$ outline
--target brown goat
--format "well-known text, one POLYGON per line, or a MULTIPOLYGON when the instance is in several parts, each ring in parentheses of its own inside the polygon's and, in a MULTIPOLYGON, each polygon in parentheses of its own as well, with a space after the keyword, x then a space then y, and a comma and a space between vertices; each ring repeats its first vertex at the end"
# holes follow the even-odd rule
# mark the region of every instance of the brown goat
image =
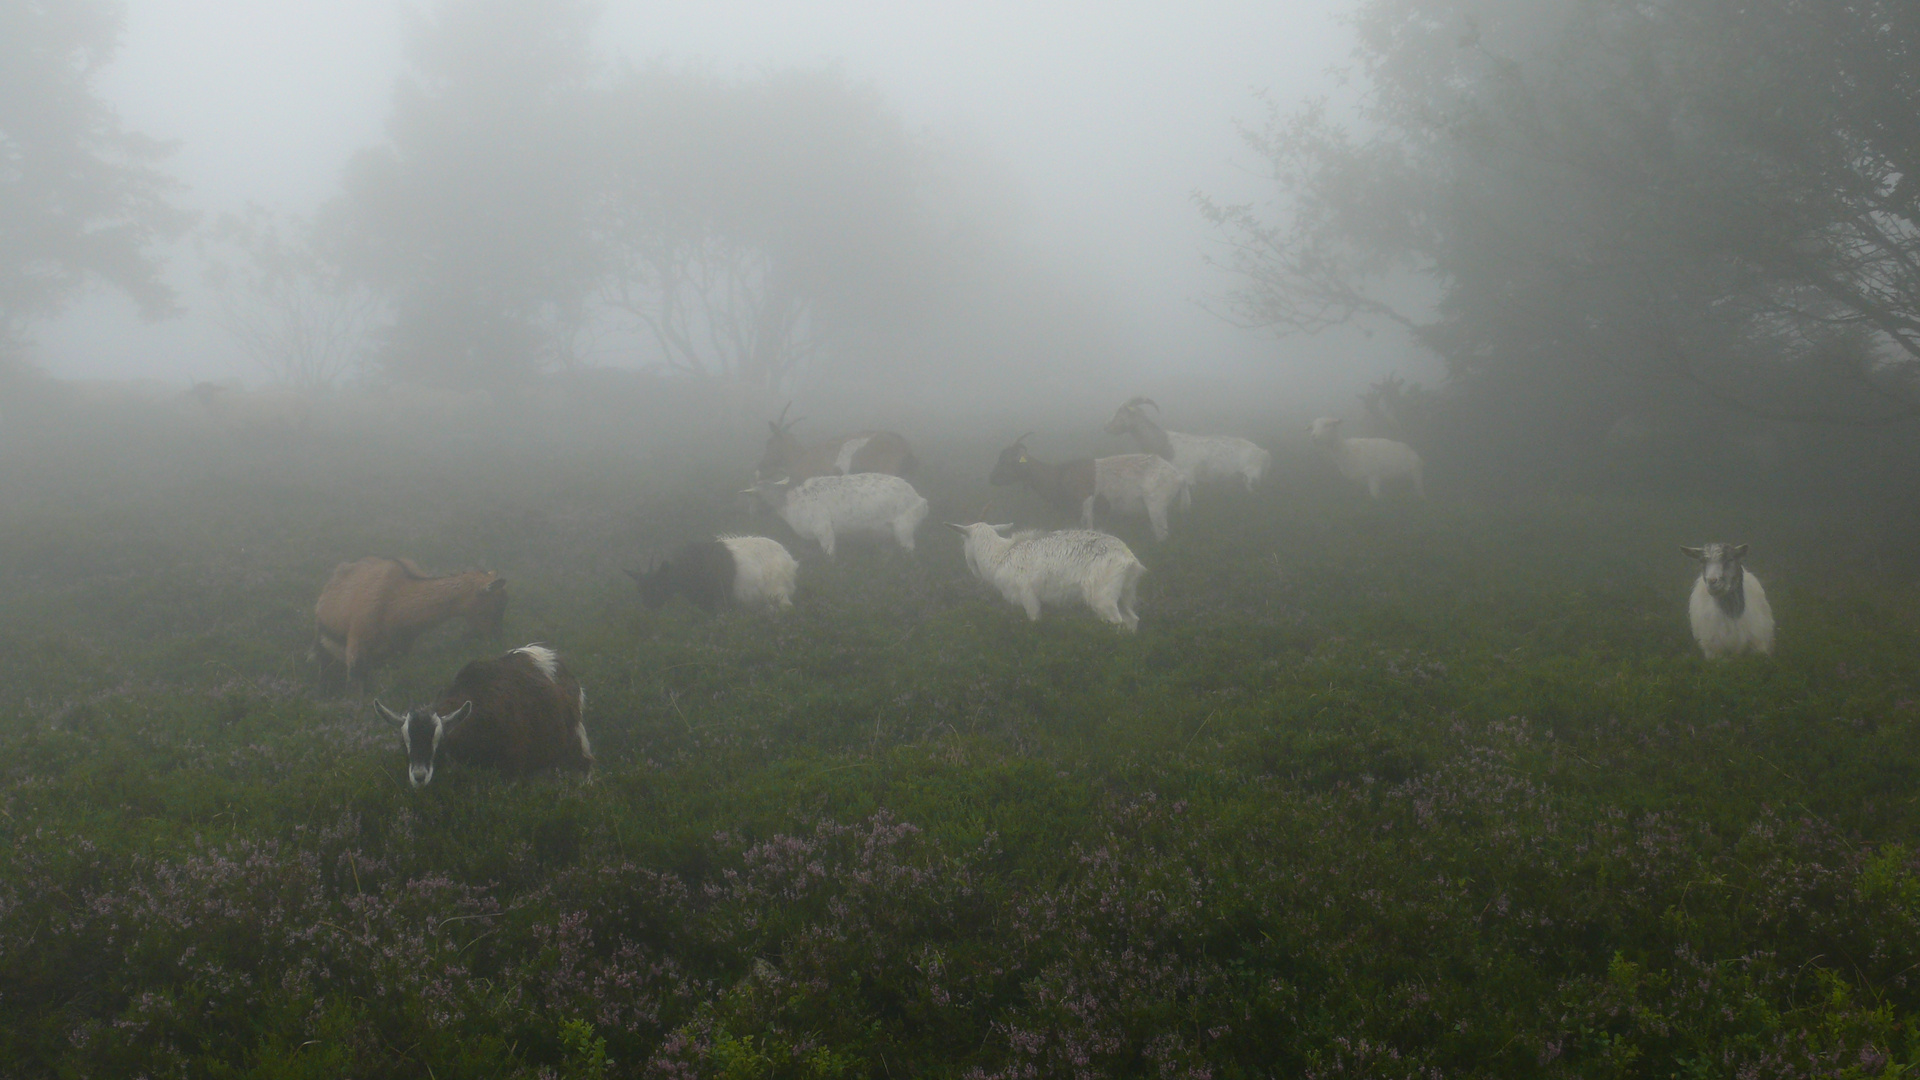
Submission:
POLYGON ((512 777, 552 768, 569 768, 589 774, 594 760, 583 722, 585 692, 552 650, 537 644, 515 649, 497 658, 473 661, 464 666, 437 703, 396 714, 375 700, 377 712, 398 726, 409 761, 409 781, 413 787, 425 786, 431 780, 437 755, 444 752, 448 759, 495 768, 512 777))
POLYGON ((316 602, 316 658, 329 657, 343 664, 349 681, 367 665, 405 652, 420 634, 451 617, 464 617, 475 632, 497 632, 507 601, 504 579, 489 571, 475 571, 438 577, 427 576, 412 560, 369 557, 336 566, 316 602))
POLYGON ((756 469, 756 479, 788 479, 798 483, 815 476, 875 472, 905 477, 915 469, 917 462, 907 441, 895 432, 869 430, 857 432, 810 445, 803 445, 791 432, 801 420, 785 421, 788 404, 776 421, 769 422, 770 432, 763 455, 756 469))

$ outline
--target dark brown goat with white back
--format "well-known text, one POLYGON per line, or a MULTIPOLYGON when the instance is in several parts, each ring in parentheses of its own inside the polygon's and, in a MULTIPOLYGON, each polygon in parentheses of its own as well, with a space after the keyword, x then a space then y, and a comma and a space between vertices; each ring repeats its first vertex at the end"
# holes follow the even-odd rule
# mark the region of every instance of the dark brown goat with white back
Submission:
POLYGON ((421 788, 432 780, 436 759, 443 753, 451 760, 492 767, 512 777, 552 768, 567 768, 590 774, 594 758, 583 722, 585 692, 553 651, 541 645, 527 645, 493 659, 470 661, 456 676, 450 688, 434 703, 396 714, 375 700, 377 712, 398 727, 408 757, 410 785, 421 788))
POLYGON ((366 665, 405 652, 419 635, 448 618, 463 617, 477 634, 498 631, 506 604, 505 579, 489 571, 474 571, 438 577, 428 575, 410 559, 370 557, 336 566, 317 600, 315 658, 328 657, 344 665, 348 681, 366 665))
POLYGON ((756 479, 790 479, 796 484, 815 476, 873 472, 905 477, 915 469, 917 463, 910 446, 903 437, 893 432, 867 430, 812 444, 802 444, 791 432, 801 420, 785 421, 790 402, 777 420, 769 422, 770 432, 763 455, 756 469, 756 479))

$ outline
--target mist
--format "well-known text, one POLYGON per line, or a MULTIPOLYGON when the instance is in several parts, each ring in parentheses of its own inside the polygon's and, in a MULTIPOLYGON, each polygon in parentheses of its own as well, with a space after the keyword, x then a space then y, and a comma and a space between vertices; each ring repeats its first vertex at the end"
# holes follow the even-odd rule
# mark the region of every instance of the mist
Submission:
MULTIPOLYGON (((677 10, 614 4, 604 7, 592 40, 597 63, 683 64, 724 75, 827 66, 875 89, 909 129, 966 157, 960 164, 993 188, 992 224, 1077 307, 1087 356, 1054 358, 1063 377, 1099 372, 1104 391, 1187 380, 1212 392, 1255 379, 1274 395, 1331 385, 1345 389, 1423 361, 1402 343, 1364 339, 1279 342, 1235 329, 1200 306, 1221 287, 1201 259, 1212 241, 1190 200, 1194 190, 1250 200, 1259 188, 1234 123, 1257 114, 1256 90, 1289 99, 1310 93, 1341 58, 1340 27, 1321 5, 1224 5, 1178 14, 1149 5, 966 5, 947 10, 868 5, 729 4, 677 10)), ((122 45, 100 78, 101 93, 130 128, 177 144, 167 169, 186 186, 179 202, 209 222, 251 206, 307 215, 334 193, 351 155, 379 142, 405 62, 406 10, 382 3, 272 5, 138 3, 130 5, 122 45)), ((166 250, 166 276, 185 310, 177 317, 151 323, 111 290, 96 291, 60 319, 34 328, 36 360, 56 376, 274 382, 221 325, 219 291, 204 280, 205 254, 189 236, 166 250)), ((621 367, 647 362, 645 345, 614 336, 589 350, 588 363, 621 367)), ((975 357, 979 382, 995 379, 989 358, 975 357)))
POLYGON ((1920 617, 1920 4, 1897 0, 1351 0, 1336 4, 629 4, 580 0, 0 1, 0 1076, 499 1077, 521 1080, 1909 1075, 1920 1062, 1920 617))

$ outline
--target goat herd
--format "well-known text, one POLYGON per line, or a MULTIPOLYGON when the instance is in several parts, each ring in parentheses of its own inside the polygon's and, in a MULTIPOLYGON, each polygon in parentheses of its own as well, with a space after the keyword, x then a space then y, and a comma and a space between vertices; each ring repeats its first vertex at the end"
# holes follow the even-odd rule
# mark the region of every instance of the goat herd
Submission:
MULTIPOLYGON (((1170 509, 1188 507, 1193 484, 1238 479, 1250 493, 1271 465, 1270 453, 1242 437, 1193 435, 1163 429, 1147 411, 1156 403, 1138 396, 1122 405, 1103 430, 1132 437, 1143 452, 1049 464, 1031 456, 1023 436, 1001 452, 988 480, 995 486, 1025 483, 1055 509, 1079 517, 1082 529, 1016 531, 1011 524, 955 524, 970 572, 1037 621, 1045 605, 1083 603, 1107 623, 1136 630, 1136 586, 1145 569, 1124 540, 1094 529, 1096 509, 1146 519, 1156 542, 1167 539, 1170 509)), ((594 756, 582 720, 587 695, 552 649, 530 645, 465 665, 439 700, 399 714, 373 703, 401 734, 413 786, 429 783, 437 755, 519 774, 560 766, 590 773, 594 756)), ((907 440, 892 432, 864 431, 807 446, 795 438, 784 410, 771 429, 750 494, 760 498, 800 536, 814 541, 830 559, 842 537, 889 538, 909 553, 930 506, 905 477, 917 464, 907 440)), ((404 651, 419 634, 447 619, 464 618, 479 632, 498 630, 506 603, 505 580, 488 570, 432 577, 410 560, 370 557, 336 567, 317 601, 315 659, 340 665, 349 681, 370 664, 404 651)), ((654 607, 677 594, 708 610, 730 603, 751 609, 790 608, 799 565, 781 542, 758 536, 723 536, 693 543, 634 576, 643 602, 654 607)), ((1711 544, 1683 550, 1704 565, 1689 606, 1695 637, 1709 658, 1749 651, 1771 652, 1774 623, 1759 581, 1741 567, 1746 545, 1711 544)), ((1383 482, 1405 480, 1424 499, 1422 458, 1403 442, 1340 436, 1337 419, 1320 418, 1310 428, 1313 442, 1328 454, 1340 475, 1379 497, 1383 482)))

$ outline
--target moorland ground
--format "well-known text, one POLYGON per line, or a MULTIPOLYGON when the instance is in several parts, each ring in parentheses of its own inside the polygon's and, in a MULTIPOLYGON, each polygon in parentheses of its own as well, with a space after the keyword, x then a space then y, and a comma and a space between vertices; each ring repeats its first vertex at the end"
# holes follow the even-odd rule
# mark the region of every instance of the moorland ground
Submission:
POLYGON ((1291 421, 1265 432, 1277 469, 1258 494, 1204 488, 1164 546, 1122 524, 1146 566, 1137 636, 1063 609, 1036 624, 968 578, 948 519, 1055 523, 1031 496, 983 485, 997 443, 957 438, 922 450, 933 514, 912 557, 856 547, 831 563, 735 497, 757 450, 750 427, 713 429, 699 445, 570 444, 562 433, 429 435, 417 446, 316 435, 292 451, 169 426, 13 426, 0 451, 0 1076, 384 1077, 619 1076, 1886 1076, 1920 1056, 1920 855, 1915 846, 1920 677, 1914 567, 1883 552, 1860 509, 1750 490, 1541 489, 1494 498, 1436 473, 1433 502, 1368 499, 1329 477, 1291 421), (426 699, 467 659, 536 640, 559 648, 588 691, 596 777, 518 780, 456 766, 409 790, 397 741, 369 703, 426 699), (334 563, 373 552, 505 573, 512 597, 502 635, 478 642, 449 626, 373 676, 369 694, 317 690, 307 657, 314 594, 334 563), (779 617, 639 606, 621 569, 676 541, 722 530, 761 531, 787 542, 803 563, 796 609, 779 617), (1685 542, 1747 540, 1781 624, 1777 656, 1706 664, 1687 636, 1685 542))

